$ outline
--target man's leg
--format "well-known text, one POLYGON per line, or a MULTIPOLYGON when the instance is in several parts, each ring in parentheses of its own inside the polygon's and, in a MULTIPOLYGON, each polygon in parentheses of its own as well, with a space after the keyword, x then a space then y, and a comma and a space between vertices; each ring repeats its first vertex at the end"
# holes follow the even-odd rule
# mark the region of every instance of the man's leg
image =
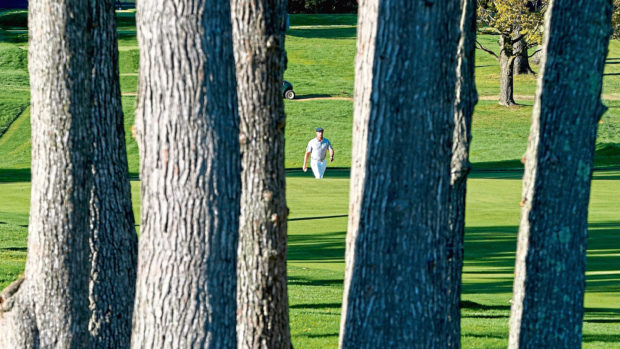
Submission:
POLYGON ((320 179, 322 176, 322 175, 319 170, 319 162, 315 160, 311 160, 311 167, 314 175, 316 179, 320 179))
POLYGON ((317 166, 319 171, 320 177, 320 179, 322 179, 326 169, 326 160, 324 160, 319 162, 318 162, 317 166))

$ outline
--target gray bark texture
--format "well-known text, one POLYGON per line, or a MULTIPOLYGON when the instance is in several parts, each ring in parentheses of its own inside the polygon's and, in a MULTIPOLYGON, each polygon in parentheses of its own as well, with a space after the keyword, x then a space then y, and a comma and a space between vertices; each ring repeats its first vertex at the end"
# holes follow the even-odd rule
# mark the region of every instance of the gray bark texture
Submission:
POLYGON ((237 107, 230 5, 228 1, 208 0, 181 0, 171 1, 145 0, 137 3, 137 20, 140 51, 139 95, 136 116, 136 130, 141 157, 142 200, 138 266, 132 340, 133 348, 236 348, 236 261, 241 181, 240 177, 239 120, 237 107))
POLYGON ((237 275, 237 339, 239 348, 291 348, 288 308, 286 262, 287 226, 288 211, 285 194, 284 143, 285 114, 281 90, 284 67, 284 43, 287 0, 232 0, 231 4, 240 120, 240 144, 242 156, 242 186, 237 275))
POLYGON ((362 0, 359 4, 355 94, 353 155, 344 293, 340 339, 341 348, 384 348, 399 347, 424 348, 445 347, 447 340, 448 288, 448 241, 450 234, 450 212, 451 152, 454 120, 457 53, 459 39, 460 1, 389 0, 379 1, 362 0))
POLYGON ((611 0, 553 0, 546 15, 544 51, 533 116, 525 167, 521 221, 518 240, 513 298, 510 322, 509 348, 581 348, 587 233, 587 217, 597 124, 605 109, 600 99, 603 72, 611 29, 611 0))
POLYGON ((514 71, 514 61, 516 57, 513 53, 513 46, 514 44, 509 35, 500 34, 499 39, 500 53, 499 57, 500 69, 500 85, 499 104, 503 106, 509 106, 516 105, 514 98, 514 79, 513 75, 514 71))
POLYGON ((448 279, 449 287, 448 292, 449 304, 447 316, 447 348, 460 348, 460 306, 462 273, 464 250, 466 182, 471 166, 469 159, 469 150, 471 139, 471 126, 474 107, 477 102, 477 93, 474 80, 476 20, 475 4, 473 0, 461 0, 461 37, 459 43, 457 55, 456 98, 454 116, 454 128, 452 149, 450 193, 450 234, 448 238, 448 279))
POLYGON ((136 274, 137 254, 137 237, 134 225, 125 141, 124 126, 118 70, 118 56, 114 0, 91 1, 92 45, 92 56, 93 72, 91 84, 93 102, 92 109, 92 130, 94 138, 93 159, 93 190, 90 206, 91 235, 90 239, 91 265, 90 303, 91 317, 89 326, 92 348, 124 348, 129 347, 131 336, 131 326, 136 274))
POLYGON ((32 151, 32 181, 27 261, 24 280, 8 299, 2 299, 2 324, 0 330, 3 348, 87 348, 89 344, 89 303, 88 296, 89 274, 89 201, 91 194, 91 166, 92 146, 90 94, 89 30, 88 26, 89 12, 88 1, 36 0, 29 2, 29 65, 31 96, 32 151))
MULTIPOLYGON (((534 73, 529 64, 528 49, 527 50, 528 45, 525 39, 517 40, 513 45, 513 52, 515 52, 515 57, 513 65, 513 71, 514 75, 521 75, 534 74, 534 73)), ((520 35, 520 28, 517 28, 515 35, 520 35)))

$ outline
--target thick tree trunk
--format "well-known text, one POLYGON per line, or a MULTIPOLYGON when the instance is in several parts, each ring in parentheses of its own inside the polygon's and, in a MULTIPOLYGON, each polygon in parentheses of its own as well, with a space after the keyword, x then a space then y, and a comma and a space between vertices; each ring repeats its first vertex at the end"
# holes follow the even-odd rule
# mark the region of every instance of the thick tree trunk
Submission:
POLYGON ((553 0, 547 12, 543 60, 527 153, 523 189, 523 207, 518 241, 513 301, 511 312, 509 348, 577 348, 581 346, 587 234, 587 218, 594 150, 598 122, 605 109, 600 100, 603 70, 611 31, 610 22, 612 8, 610 0, 553 0))
POLYGON ((475 5, 473 0, 461 0, 461 7, 462 14, 461 23, 461 35, 457 55, 457 62, 456 99, 454 117, 454 128, 452 150, 450 191, 450 234, 448 238, 448 278, 449 286, 448 295, 450 303, 448 308, 447 321, 447 348, 460 348, 460 304, 464 241, 465 217, 466 180, 471 167, 469 160, 469 149, 471 138, 471 126, 474 107, 477 102, 477 92, 475 87, 474 72, 476 21, 475 5))
POLYGON ((512 46, 514 46, 513 50, 519 50, 515 52, 520 52, 520 54, 516 55, 513 66, 513 71, 514 75, 535 75, 529 63, 528 49, 524 47, 518 47, 524 45, 523 40, 520 40, 512 46))
POLYGON ((230 5, 228 1, 204 0, 187 0, 169 1, 146 0, 138 2, 138 37, 141 50, 138 107, 136 113, 136 130, 141 153, 142 217, 132 341, 132 347, 155 348, 232 348, 236 346, 236 271, 240 186, 239 121, 237 107, 230 5))
POLYGON ((512 45, 509 38, 503 35, 500 35, 499 43, 500 47, 500 55, 499 59, 500 67, 500 87, 499 104, 503 106, 511 106, 517 104, 514 100, 514 80, 513 75, 514 61, 515 57, 512 50, 512 45))
MULTIPOLYGON (((530 67, 528 54, 527 43, 524 38, 513 43, 513 52, 515 53, 515 57, 513 65, 513 71, 514 75, 525 75, 530 74, 534 75, 534 71, 530 67)), ((515 35, 520 35, 520 30, 515 30, 515 35)))
POLYGON ((88 22, 89 10, 87 2, 40 0, 29 2, 29 64, 31 95, 32 150, 32 186, 27 260, 24 281, 13 296, 2 301, 4 316, 1 332, 7 348, 87 348, 89 344, 88 320, 89 316, 88 288, 89 282, 88 242, 89 236, 89 205, 91 182, 91 153, 90 64, 88 56, 89 34, 88 22))
POLYGON ((456 60, 459 37, 459 1, 432 2, 419 0, 391 0, 379 1, 360 1, 357 48, 354 126, 354 143, 346 266, 340 344, 344 348, 385 348, 399 346, 430 348, 444 346, 447 341, 448 285, 448 263, 450 169, 455 101, 456 60))
POLYGON ((93 102, 92 113, 93 117, 92 126, 94 139, 93 160, 94 185, 91 202, 91 235, 90 239, 91 263, 90 307, 92 312, 89 327, 91 334, 91 348, 129 347, 130 342, 132 313, 135 288, 137 253, 137 237, 134 225, 125 141, 124 125, 118 76, 118 57, 114 0, 92 1, 91 18, 93 25, 93 69, 92 86, 93 102))
POLYGON ((285 114, 281 90, 284 67, 284 38, 287 1, 247 0, 232 0, 233 33, 237 73, 242 161, 242 186, 240 228, 237 273, 238 277, 237 292, 237 339, 239 348, 291 348, 288 309, 286 263, 286 233, 288 212, 285 195, 284 138, 285 114))

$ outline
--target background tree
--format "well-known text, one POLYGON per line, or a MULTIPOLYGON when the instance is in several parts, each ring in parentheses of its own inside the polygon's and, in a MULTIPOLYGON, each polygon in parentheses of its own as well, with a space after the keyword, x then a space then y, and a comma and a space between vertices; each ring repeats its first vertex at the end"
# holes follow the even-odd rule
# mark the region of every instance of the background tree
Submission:
POLYGON ((242 187, 238 258, 237 313, 237 328, 238 348, 291 348, 288 309, 286 264, 287 224, 288 211, 285 194, 284 141, 285 114, 281 90, 285 56, 284 47, 287 0, 232 0, 233 35, 236 63, 237 86, 239 105, 241 150, 242 154, 242 187))
POLYGON ((2 300, 3 319, 0 331, 6 348, 85 348, 89 346, 89 303, 88 299, 89 271, 89 203, 91 192, 91 163, 92 151, 90 79, 91 75, 88 46, 90 42, 88 1, 37 0, 29 2, 29 65, 31 97, 32 153, 31 204, 25 278, 3 293, 2 300))
POLYGON ((90 213, 91 235, 90 239, 91 263, 90 307, 92 312, 89 327, 92 336, 91 348, 128 347, 130 343, 132 314, 135 287, 137 254, 137 237, 134 225, 125 141, 124 125, 119 82, 116 19, 113 0, 92 1, 91 16, 92 28, 92 54, 93 74, 91 79, 93 99, 92 107, 93 157, 93 188, 90 213))
POLYGON ((469 148, 471 140, 471 126, 474 107, 477 102, 477 94, 474 77, 476 21, 475 4, 473 0, 461 0, 461 7, 462 16, 460 25, 461 33, 457 54, 456 87, 456 95, 454 115, 454 128, 452 149, 450 195, 450 233, 448 237, 448 278, 449 288, 448 293, 449 301, 447 321, 448 330, 446 332, 448 338, 446 343, 448 348, 460 348, 460 318, 461 279, 463 263, 463 257, 465 221, 466 182, 471 166, 469 159, 469 148))
POLYGON ((345 282, 340 339, 342 348, 378 348, 405 346, 425 348, 443 346, 447 343, 448 283, 448 239, 451 232, 449 203, 451 151, 454 121, 457 49, 459 39, 460 1, 387 0, 382 1, 361 0, 358 21, 354 118, 354 131, 349 223, 347 242, 345 282))
POLYGON ((140 52, 139 92, 136 114, 136 132, 141 154, 142 217, 132 341, 132 347, 157 348, 170 347, 231 348, 236 346, 236 272, 240 185, 239 121, 237 108, 230 3, 217 0, 184 0, 172 1, 146 0, 137 3, 137 21, 140 52))
POLYGON ((498 60, 500 65, 500 81, 499 104, 506 106, 515 105, 513 80, 515 60, 523 55, 530 45, 537 45, 541 37, 541 31, 546 3, 542 2, 533 10, 528 1, 518 0, 477 0, 477 7, 479 26, 485 26, 491 29, 493 33, 499 35, 499 55, 477 42, 478 48, 490 54, 498 60))
POLYGON ((613 31, 612 37, 615 39, 620 39, 620 0, 614 0, 613 5, 612 21, 613 31))
POLYGON ((526 159, 523 189, 523 206, 518 240, 513 301, 511 312, 509 348, 580 348, 582 339, 583 301, 584 296, 588 206, 597 127, 600 118, 606 109, 601 101, 602 78, 611 30, 612 0, 552 0, 546 22, 541 75, 538 87, 526 159))

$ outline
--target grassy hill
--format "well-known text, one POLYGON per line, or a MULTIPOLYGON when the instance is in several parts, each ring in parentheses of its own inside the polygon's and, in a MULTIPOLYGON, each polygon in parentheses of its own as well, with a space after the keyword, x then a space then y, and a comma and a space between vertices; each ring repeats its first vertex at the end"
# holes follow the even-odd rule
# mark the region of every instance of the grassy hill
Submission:
MULTIPOLYGON (((287 199, 291 212, 289 223, 288 268, 293 342, 296 348, 337 348, 344 267, 344 242, 347 226, 349 180, 347 170, 328 169, 324 181, 316 181, 307 174, 291 171, 287 177, 287 199)), ((306 142, 313 137, 315 126, 322 126, 336 150, 336 160, 332 166, 349 167, 351 162, 351 143, 353 103, 349 100, 320 100, 312 97, 352 97, 353 90, 356 20, 355 15, 292 15, 286 43, 289 60, 285 78, 293 83, 299 99, 285 102, 287 116, 286 139, 286 167, 301 168, 306 142)), ((464 348, 495 348, 506 347, 516 239, 520 213, 521 175, 518 171, 474 171, 468 183, 467 214, 462 319, 464 348)), ((0 131, 7 130, 0 138, 0 290, 24 270, 29 204, 30 133, 29 94, 27 66, 27 32, 23 27, 24 11, 0 13, 0 131)), ((590 207, 586 307, 584 326, 584 348, 620 348, 620 211, 620 170, 595 172, 590 207)), ((536 76, 517 76, 515 89, 519 106, 511 108, 500 107, 495 100, 499 90, 499 68, 496 61, 485 52, 477 52, 476 80, 481 98, 474 115, 471 156, 475 169, 498 170, 522 167, 519 160, 525 151, 529 132, 536 76)), ((133 11, 119 12, 119 31, 120 71, 130 172, 137 175, 139 166, 138 150, 129 130, 133 125, 139 56, 133 11)), ((599 125, 597 167, 620 167, 620 42, 614 41, 611 45, 604 83, 604 100, 609 109, 599 125)), ((132 183, 134 213, 139 216, 139 181, 132 183)), ((488 47, 495 45, 496 37, 485 35, 478 38, 488 47)))

